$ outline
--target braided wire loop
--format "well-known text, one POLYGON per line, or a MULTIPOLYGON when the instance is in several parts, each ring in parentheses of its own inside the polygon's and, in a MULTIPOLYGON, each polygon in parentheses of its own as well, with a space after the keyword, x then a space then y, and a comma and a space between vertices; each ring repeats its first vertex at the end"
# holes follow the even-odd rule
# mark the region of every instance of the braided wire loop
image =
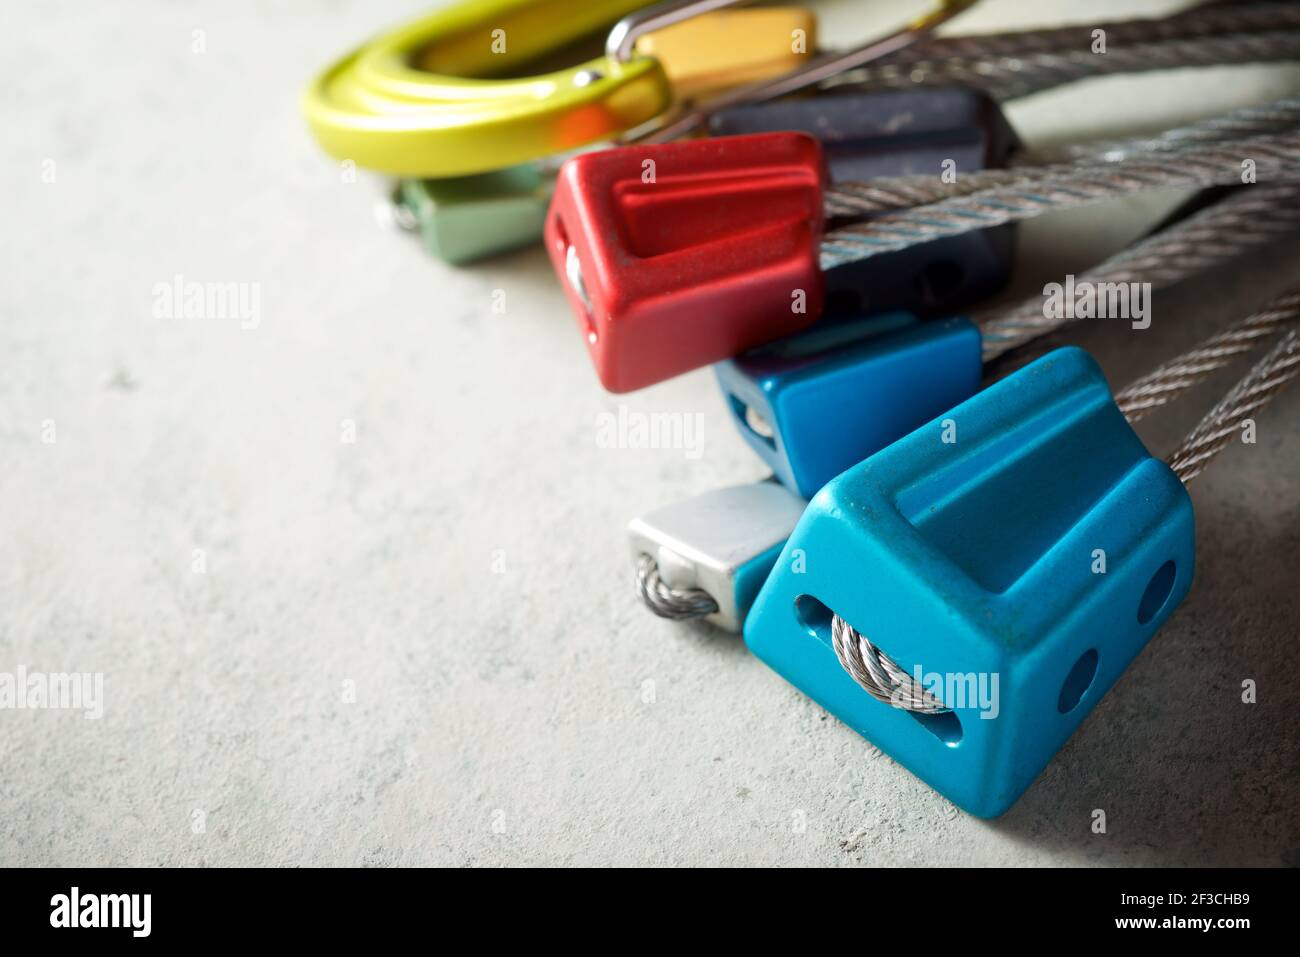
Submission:
POLYGON ((1300 31, 1283 29, 1249 34, 1143 43, 1109 48, 1105 54, 1094 53, 1086 47, 971 59, 958 58, 883 64, 866 72, 862 82, 839 82, 834 88, 849 86, 855 91, 891 90, 927 87, 963 86, 981 90, 1002 102, 1030 95, 1088 78, 1176 69, 1287 61, 1295 58, 1300 47, 1300 31))
POLYGON ((1211 161, 1220 156, 1227 143, 1294 132, 1300 128, 1300 97, 1288 97, 1262 106, 1250 107, 1167 131, 1155 136, 1077 144, 1014 154, 1012 168, 971 171, 949 181, 933 175, 885 176, 866 181, 834 183, 825 190, 825 208, 827 217, 862 217, 935 203, 1003 186, 1026 187, 1039 183, 1060 189, 1077 180, 1089 181, 1111 164, 1125 164, 1140 172, 1154 163, 1176 170, 1185 150, 1197 150, 1211 161))
POLYGON ((700 589, 677 589, 664 582, 660 576, 657 562, 649 555, 643 554, 638 557, 636 573, 638 592, 643 602, 652 612, 660 617, 673 620, 685 620, 705 617, 719 610, 717 603, 708 593, 700 589))
POLYGON ((1242 159, 1252 159, 1259 179, 1300 180, 1300 130, 1287 133, 1249 138, 1231 146, 1216 143, 1182 149, 1166 156, 1156 155, 1122 160, 1115 163, 1071 167, 1058 178, 996 186, 922 206, 886 213, 869 221, 841 227, 827 233, 821 249, 821 266, 823 270, 948 236, 1035 217, 1054 210, 1078 207, 1151 190, 1194 188, 1215 185, 1239 185, 1242 181, 1242 159))
POLYGON ((1185 485, 1198 476, 1212 458, 1220 452, 1239 432, 1241 423, 1267 405, 1286 384, 1300 373, 1300 331, 1292 327, 1278 342, 1204 417, 1166 461, 1185 485))
POLYGON ((936 176, 928 174, 877 177, 867 181, 847 181, 828 185, 824 192, 824 207, 827 218, 857 218, 930 204, 1000 186, 1029 184, 1053 173, 1059 177, 1075 168, 1067 163, 1050 167, 1004 169, 998 168, 968 172, 948 183, 936 176))
POLYGON ((1117 140, 1103 140, 1020 151, 1011 157, 1012 164, 1034 166, 1086 160, 1113 162, 1133 155, 1172 151, 1200 144, 1231 141, 1257 136, 1283 132, 1300 127, 1300 97, 1287 97, 1263 105, 1247 107, 1148 136, 1117 140))
MULTIPOLYGON (((1244 187, 1221 201, 1125 249, 1080 276, 1075 284, 1150 282, 1153 289, 1166 288, 1189 277, 1224 264, 1252 250, 1300 232, 1300 184, 1244 187)), ((1074 320, 1045 314, 1043 297, 1034 295, 1013 306, 984 310, 973 317, 981 332, 986 362, 1074 320)))
POLYGON ((910 675, 839 616, 835 614, 832 618, 832 645, 841 665, 860 686, 876 700, 904 710, 928 714, 937 714, 950 710, 910 675))
POLYGON ((1257 3, 1208 5, 1162 18, 1137 19, 1004 33, 924 39, 873 64, 843 73, 825 85, 835 89, 871 90, 960 85, 982 89, 1003 100, 1022 96, 1088 77, 1178 68, 1293 59, 1300 26, 1300 10, 1295 5, 1257 3), (1107 46, 1105 54, 1093 53, 1094 30, 1104 31, 1107 46))
POLYGON ((1236 358, 1251 351, 1262 342, 1300 318, 1300 290, 1294 290, 1276 299, 1262 309, 1206 340, 1196 347, 1162 364, 1158 368, 1136 380, 1115 395, 1115 403, 1130 422, 1137 421, 1154 409, 1167 404, 1229 364, 1236 358))
MULTIPOLYGON (((1034 53, 1079 49, 1091 50, 1096 29, 1104 31, 1108 44, 1106 56, 1114 52, 1113 48, 1138 44, 1245 34, 1300 28, 1300 7, 1272 2, 1238 3, 1207 3, 1162 17, 1145 17, 987 34, 974 34, 924 38, 912 46, 864 69, 911 62, 950 59, 974 60, 995 57, 1021 57, 1034 53)), ((843 76, 844 82, 855 83, 863 71, 843 76)))

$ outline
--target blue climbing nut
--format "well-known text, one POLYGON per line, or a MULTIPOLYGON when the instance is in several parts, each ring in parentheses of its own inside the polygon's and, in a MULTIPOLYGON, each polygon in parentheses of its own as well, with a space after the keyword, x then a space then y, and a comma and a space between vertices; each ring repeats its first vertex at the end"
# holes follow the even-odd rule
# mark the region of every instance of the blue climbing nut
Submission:
POLYGON ((976 816, 993 817, 1009 809, 1182 600, 1193 581, 1194 515, 1185 488, 1166 465, 1149 454, 1116 407, 1101 371, 1084 351, 1070 347, 1051 352, 833 479, 810 503, 752 608, 743 633, 756 656, 957 805, 976 816), (832 644, 832 615, 838 616, 951 709, 933 715, 904 710, 870 697, 840 664, 832 644), (792 557, 797 550, 803 574, 793 572, 792 557))
POLYGON ((906 312, 819 324, 815 328, 714 367, 740 434, 786 486, 804 498, 811 498, 826 482, 977 391, 981 376, 981 339, 974 324, 958 318, 920 322, 906 312))

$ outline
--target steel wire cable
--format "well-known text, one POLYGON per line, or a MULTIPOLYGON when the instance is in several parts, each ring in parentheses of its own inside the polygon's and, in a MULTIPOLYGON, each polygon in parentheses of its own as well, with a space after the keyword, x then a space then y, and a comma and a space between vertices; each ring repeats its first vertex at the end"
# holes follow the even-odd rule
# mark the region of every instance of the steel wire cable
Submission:
POLYGON ((1088 77, 1110 74, 1293 59, 1297 41, 1294 31, 1300 27, 1300 8, 1274 3, 1253 4, 1214 4, 1160 18, 1122 20, 1057 28, 925 39, 863 68, 847 71, 823 85, 828 90, 910 89, 918 85, 963 85, 982 89, 1001 100, 1022 96, 1088 77), (1097 29, 1105 33, 1105 53, 1092 52, 1097 29))
POLYGON ((939 699, 926 690, 915 678, 904 671, 893 660, 864 638, 838 615, 832 615, 832 646, 842 666, 865 691, 877 700, 901 709, 926 714, 937 714, 948 710, 939 699))
POLYGON ((1221 116, 1211 117, 1149 136, 1115 140, 1103 140, 1017 151, 1011 158, 1011 165, 1045 165, 1091 159, 1112 162, 1134 155, 1163 152, 1204 143, 1221 142, 1286 131, 1300 126, 1300 97, 1291 96, 1261 105, 1243 108, 1221 116))
POLYGON ((1108 49, 1107 54, 1093 53, 1088 48, 1028 53, 1014 56, 912 62, 908 64, 883 64, 871 71, 871 79, 858 84, 838 83, 827 88, 827 92, 864 92, 946 86, 963 86, 980 90, 1001 101, 1024 97, 1088 78, 1176 69, 1282 62, 1295 59, 1300 48, 1300 32, 1292 28, 1258 33, 1144 43, 1108 49))
POLYGON ((1202 420, 1167 459, 1168 464, 1185 485, 1200 474, 1211 459, 1220 452, 1239 431, 1244 420, 1254 415, 1272 400, 1283 387, 1300 373, 1300 331, 1292 327, 1267 355, 1256 364, 1202 420))
POLYGON ((658 616, 673 620, 684 620, 704 617, 719 610, 717 603, 706 591, 699 589, 676 588, 662 581, 657 563, 651 556, 642 554, 638 559, 636 573, 637 589, 645 605, 658 616))
POLYGON ((1023 151, 1012 156, 1012 167, 965 172, 950 182, 930 174, 880 177, 865 181, 834 183, 825 190, 824 205, 827 218, 862 218, 885 212, 931 204, 997 187, 1059 181, 1068 182, 1078 170, 1157 156, 1177 164, 1181 151, 1294 131, 1300 127, 1300 97, 1288 97, 1262 106, 1250 107, 1170 130, 1155 136, 1077 144, 1036 151, 1023 151))
POLYGON ((1108 56, 1112 46, 1206 38, 1300 28, 1300 9, 1294 5, 1274 2, 1225 2, 1203 4, 1163 16, 1141 17, 983 34, 967 34, 927 37, 870 65, 843 73, 838 83, 858 83, 872 69, 951 59, 973 60, 997 57, 1021 57, 1030 54, 1082 48, 1091 50, 1097 30, 1105 34, 1108 56))
POLYGON ((1166 405, 1278 332, 1300 318, 1300 291, 1293 291, 1193 348, 1162 364, 1156 369, 1131 383, 1114 396, 1115 404, 1130 422, 1138 421, 1154 409, 1166 405))
MULTIPOLYGON (((1248 252, 1300 232, 1300 183, 1242 188, 1221 201, 1156 234, 1131 245, 1080 276, 1075 285, 1086 282, 1094 286, 1110 283, 1150 282, 1152 289, 1163 289, 1194 275, 1224 264, 1248 252)), ((1049 316, 1045 310, 1043 296, 1032 296, 1011 307, 1000 307, 979 312, 972 317, 981 331, 983 357, 986 362, 1074 321, 1064 316, 1049 316)))
POLYGON ((967 195, 952 197, 921 206, 888 212, 868 221, 830 230, 823 240, 820 261, 823 270, 936 239, 992 226, 1033 218, 1049 211, 1073 208, 1153 190, 1241 184, 1245 159, 1254 163, 1255 176, 1260 180, 1289 181, 1300 179, 1300 131, 1248 138, 1233 145, 1214 143, 1185 148, 1170 154, 1136 157, 1109 164, 1086 164, 1072 167, 1058 178, 993 186, 967 195))

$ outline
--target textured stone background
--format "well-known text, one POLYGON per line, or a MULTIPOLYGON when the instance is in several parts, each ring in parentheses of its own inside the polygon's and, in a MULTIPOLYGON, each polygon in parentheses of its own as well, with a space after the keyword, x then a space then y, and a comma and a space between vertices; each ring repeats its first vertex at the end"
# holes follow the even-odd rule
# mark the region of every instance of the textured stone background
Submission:
MULTIPOLYGON (((0 670, 103 671, 106 702, 102 721, 57 711, 0 711, 0 864, 1253 864, 1300 863, 1295 676, 1300 546, 1300 387, 1261 416, 1258 446, 1234 446, 1194 488, 1200 565, 1192 596, 1018 805, 995 823, 968 818, 752 659, 735 637, 651 618, 633 596, 622 526, 635 512, 764 473, 731 428, 708 370, 619 399, 602 393, 540 249, 457 271, 376 220, 377 180, 346 184, 308 136, 297 101, 310 74, 360 38, 427 6, 422 3, 152 3, 130 8, 50 2, 5 11, 0 259, 0 670), (192 280, 260 282, 262 324, 152 318, 152 288, 179 273, 192 280), (598 449, 595 417, 623 403, 633 410, 704 412, 705 453, 598 449), (1240 680, 1258 681, 1260 704, 1239 703, 1240 680), (1107 810, 1109 834, 1089 833, 1090 810, 1107 810), (356 444, 340 443, 342 420, 357 422, 356 444), (492 290, 506 290, 506 314, 490 312, 492 290), (191 53, 193 29, 206 30, 207 53, 191 53), (193 549, 206 551, 207 574, 191 572, 193 549), (41 182, 43 160, 56 160, 57 182, 41 182), (43 421, 56 422, 57 443, 40 442, 43 421), (192 833, 193 810, 206 812, 206 833, 192 833)), ((1030 142, 1146 131, 1294 90, 1300 71, 1274 66, 1091 81, 1014 105, 1009 115, 1030 142)), ((1078 333, 1118 384, 1294 281, 1294 245, 1160 296, 1151 332, 1101 322, 1078 333)), ((1168 195, 1048 218, 1023 230, 1020 292, 1087 265, 1142 232, 1181 197, 1168 195)), ((967 30, 1059 22, 1080 14, 1067 0, 989 0, 966 19, 967 30)), ((1155 451, 1166 452, 1222 389, 1209 389, 1141 429, 1155 451)), ((860 3, 824 4, 826 33, 844 42, 869 30, 860 3)), ((1166 10, 1178 3, 1089 3, 1089 17, 1166 10)))

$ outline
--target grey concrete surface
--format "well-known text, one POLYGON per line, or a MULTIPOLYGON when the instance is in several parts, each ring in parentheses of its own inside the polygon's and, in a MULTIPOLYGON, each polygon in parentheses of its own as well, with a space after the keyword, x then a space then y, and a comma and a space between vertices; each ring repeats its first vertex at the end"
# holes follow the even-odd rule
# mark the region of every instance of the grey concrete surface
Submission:
MULTIPOLYGON (((622 526, 636 512, 764 473, 731 428, 708 370, 620 398, 601 392, 541 250, 453 270, 374 217, 378 181, 345 182, 307 134, 297 99, 311 73, 359 39, 424 7, 424 3, 151 3, 14 5, 4 13, 0 369, 0 670, 102 672, 104 712, 0 709, 0 865, 579 864, 1300 864, 1296 666, 1300 543, 1300 387, 1260 416, 1258 445, 1232 447, 1194 488, 1200 561, 1193 594, 1017 806, 993 823, 967 817, 767 670, 733 636, 651 618, 631 591, 622 526), (597 415, 620 409, 703 413, 704 452, 599 448, 597 415), (259 322, 158 317, 155 286, 185 280, 259 284, 259 322), (1258 682, 1258 704, 1240 703, 1245 678, 1258 682), (1090 832, 1093 808, 1107 811, 1107 834, 1090 832)), ((1014 105, 1010 118, 1032 143, 1143 131, 1294 90, 1300 70, 1265 66, 1091 81, 1014 105)), ((1100 322, 1069 336, 1093 349, 1117 385, 1294 281, 1300 248, 1290 244, 1160 296, 1150 332, 1100 322)), ((1016 288, 1025 293, 1092 262, 1142 232, 1181 198, 1171 194, 1047 218, 1025 228, 1016 288)), ((1043 24, 1081 16, 1066 0, 985 0, 966 29, 1043 24)), ((1141 427, 1153 450, 1166 452, 1232 378, 1141 427)), ((861 4, 822 4, 829 36, 866 35, 861 4)), ((1172 9, 1177 3, 1089 3, 1089 17, 1172 9)))

